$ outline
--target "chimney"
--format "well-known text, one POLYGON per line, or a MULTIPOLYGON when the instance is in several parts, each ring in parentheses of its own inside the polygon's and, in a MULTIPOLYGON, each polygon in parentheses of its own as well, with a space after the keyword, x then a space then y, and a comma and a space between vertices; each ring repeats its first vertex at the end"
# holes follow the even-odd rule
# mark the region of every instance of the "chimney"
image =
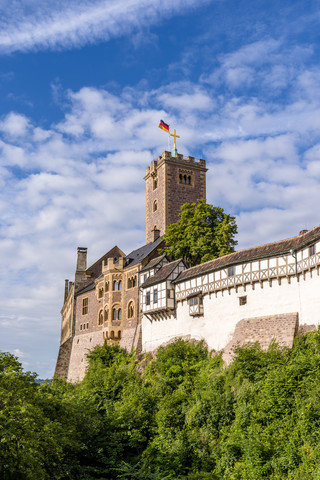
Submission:
POLYGON ((153 241, 154 243, 160 236, 160 230, 156 228, 155 227, 152 231, 152 235, 153 241))
POLYGON ((65 281, 64 299, 64 301, 65 303, 69 292, 69 281, 67 278, 65 281))
POLYGON ((78 246, 77 253, 77 263, 76 270, 82 272, 86 271, 87 267, 87 248, 79 247, 78 246))

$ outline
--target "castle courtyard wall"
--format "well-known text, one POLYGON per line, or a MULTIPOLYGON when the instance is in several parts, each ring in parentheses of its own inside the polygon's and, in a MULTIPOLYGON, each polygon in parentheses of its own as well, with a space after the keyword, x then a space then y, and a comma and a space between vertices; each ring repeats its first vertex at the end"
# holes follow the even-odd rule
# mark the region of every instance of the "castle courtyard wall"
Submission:
MULTIPOLYGON (((234 288, 224 289, 203 295, 203 316, 190 316, 187 298, 177 302, 176 315, 163 320, 151 321, 144 316, 142 320, 142 349, 147 352, 154 350, 162 344, 177 338, 187 335, 199 340, 204 339, 210 349, 221 350, 231 341, 237 325, 241 320, 260 317, 269 317, 281 314, 297 313, 300 325, 318 325, 320 321, 320 276, 315 268, 298 277, 283 278, 279 283, 279 279, 268 280, 234 288), (240 306, 240 297, 246 297, 246 304, 240 306)), ((292 336, 291 329, 288 333, 288 345, 292 336)))

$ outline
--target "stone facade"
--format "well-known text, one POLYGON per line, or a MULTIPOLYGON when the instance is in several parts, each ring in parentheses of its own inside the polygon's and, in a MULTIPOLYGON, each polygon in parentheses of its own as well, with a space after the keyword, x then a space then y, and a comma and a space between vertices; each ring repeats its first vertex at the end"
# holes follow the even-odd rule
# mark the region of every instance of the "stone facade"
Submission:
POLYGON ((167 226, 173 223, 177 222, 180 211, 180 207, 187 202, 195 202, 199 199, 206 199, 206 167, 205 160, 200 159, 196 162, 193 156, 185 159, 179 154, 174 158, 170 152, 164 152, 147 168, 145 177, 146 185, 146 243, 152 241, 155 229, 159 231, 160 236, 164 235, 167 226))
POLYGON ((223 358, 228 365, 232 361, 234 353, 234 349, 239 346, 243 346, 250 343, 258 342, 263 350, 267 350, 272 341, 275 340, 281 346, 292 348, 294 338, 298 331, 298 327, 299 323, 298 318, 298 312, 294 313, 280 314, 261 317, 255 317, 248 319, 243 319, 237 323, 231 341, 224 347, 223 358))

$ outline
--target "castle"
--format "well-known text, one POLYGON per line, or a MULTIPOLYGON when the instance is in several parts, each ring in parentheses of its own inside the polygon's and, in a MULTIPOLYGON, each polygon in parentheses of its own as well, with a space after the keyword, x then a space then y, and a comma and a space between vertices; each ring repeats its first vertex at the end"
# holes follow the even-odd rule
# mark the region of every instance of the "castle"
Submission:
POLYGON ((107 340, 109 344, 118 344, 128 351, 149 352, 176 338, 205 340, 209 348, 222 351, 226 363, 231 360, 234 346, 257 341, 266 349, 273 339, 284 346, 291 346, 295 335, 315 328, 320 319, 320 226, 308 231, 302 231, 297 237, 232 253, 188 269, 183 260, 170 261, 165 255, 161 255, 162 237, 168 225, 177 221, 180 208, 184 203, 206 198, 206 162, 200 158, 197 162, 192 156, 185 158, 175 150, 172 154, 166 151, 147 167, 145 179, 146 185, 146 244, 126 255, 119 247, 115 246, 91 266, 87 268, 87 248, 79 248, 74 282, 65 281, 64 303, 62 308, 61 339, 55 375, 71 382, 80 381, 84 376, 87 364, 86 354, 97 345, 101 345, 107 340))

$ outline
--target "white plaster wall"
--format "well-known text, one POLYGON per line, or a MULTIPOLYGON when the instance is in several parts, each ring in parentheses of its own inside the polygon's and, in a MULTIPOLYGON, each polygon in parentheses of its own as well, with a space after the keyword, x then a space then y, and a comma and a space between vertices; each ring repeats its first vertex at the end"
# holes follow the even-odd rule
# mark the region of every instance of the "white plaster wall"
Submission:
POLYGON ((189 312, 189 306, 187 300, 177 303, 176 318, 172 317, 168 319, 159 321, 151 321, 143 317, 142 322, 142 347, 144 351, 151 351, 175 337, 189 335, 194 338, 204 338, 208 344, 209 348, 219 350, 225 347, 232 336, 236 325, 241 319, 262 316, 298 312, 299 316, 299 324, 320 324, 320 277, 313 269, 312 278, 309 271, 305 277, 304 281, 301 275, 298 283, 296 278, 291 278, 291 285, 283 278, 280 286, 277 280, 273 280, 271 288, 268 281, 263 281, 263 288, 261 288, 260 283, 256 283, 253 290, 252 286, 247 286, 245 291, 243 287, 239 287, 237 294, 234 288, 230 289, 230 293, 226 290, 213 294, 208 294, 203 297, 204 315, 200 317, 190 317, 189 312), (247 295, 247 305, 239 306, 239 296, 247 295))
POLYGON ((94 332, 89 332, 85 334, 79 334, 74 337, 73 342, 70 358, 68 372, 67 381, 74 383, 80 381, 84 378, 86 370, 88 363, 86 356, 88 352, 97 346, 102 346, 105 342, 102 331, 98 331, 94 332))

